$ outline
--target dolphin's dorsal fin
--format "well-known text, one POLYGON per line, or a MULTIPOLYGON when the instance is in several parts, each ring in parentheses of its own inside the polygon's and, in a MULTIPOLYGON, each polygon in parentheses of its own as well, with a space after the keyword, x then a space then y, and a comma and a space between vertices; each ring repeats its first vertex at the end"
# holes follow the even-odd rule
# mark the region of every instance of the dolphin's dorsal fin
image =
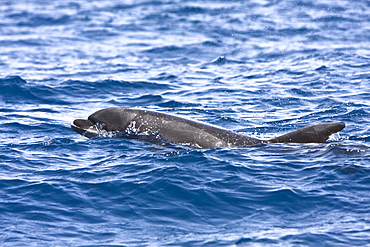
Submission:
POLYGON ((286 134, 267 141, 267 143, 320 143, 324 142, 328 139, 331 134, 336 133, 342 130, 345 126, 345 124, 340 122, 336 122, 334 123, 323 123, 307 126, 286 134))

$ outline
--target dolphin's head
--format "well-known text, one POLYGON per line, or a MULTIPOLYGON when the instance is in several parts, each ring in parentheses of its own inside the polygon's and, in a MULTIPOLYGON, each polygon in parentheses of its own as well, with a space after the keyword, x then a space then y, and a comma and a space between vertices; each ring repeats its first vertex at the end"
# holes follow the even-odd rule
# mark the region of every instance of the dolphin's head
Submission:
POLYGON ((99 136, 105 136, 109 133, 120 132, 124 132, 136 114, 126 108, 120 107, 120 108, 117 107, 113 108, 109 108, 98 111, 89 116, 87 120, 85 119, 75 119, 71 125, 71 128, 78 133, 89 138, 99 136))

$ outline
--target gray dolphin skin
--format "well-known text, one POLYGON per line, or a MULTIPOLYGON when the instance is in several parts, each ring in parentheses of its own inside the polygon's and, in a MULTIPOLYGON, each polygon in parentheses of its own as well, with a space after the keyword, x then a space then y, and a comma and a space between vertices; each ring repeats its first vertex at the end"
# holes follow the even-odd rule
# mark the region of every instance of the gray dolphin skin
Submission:
POLYGON ((307 126, 281 136, 268 140, 261 140, 245 136, 232 131, 195 121, 190 120, 167 114, 146 110, 121 107, 113 107, 100 110, 89 116, 87 120, 81 119, 77 119, 72 123, 71 128, 78 133, 89 138, 100 136, 101 137, 118 137, 130 139, 137 139, 159 144, 167 142, 199 148, 208 148, 227 147, 246 146, 267 143, 321 143, 326 141, 331 134, 341 131, 346 125, 340 122, 330 123, 323 123, 307 126))

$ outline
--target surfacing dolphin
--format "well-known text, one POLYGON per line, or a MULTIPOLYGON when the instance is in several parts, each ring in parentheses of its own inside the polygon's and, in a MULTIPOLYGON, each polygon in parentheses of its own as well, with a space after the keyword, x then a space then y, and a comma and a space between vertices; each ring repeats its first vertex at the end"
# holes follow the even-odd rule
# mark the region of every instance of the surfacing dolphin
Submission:
POLYGON ((98 136, 107 137, 118 137, 130 139, 137 139, 147 141, 153 143, 163 143, 167 142, 199 148, 210 148, 225 147, 246 146, 267 143, 321 143, 326 141, 331 134, 341 131, 346 125, 340 122, 330 123, 324 123, 307 126, 281 136, 268 140, 261 140, 245 136, 229 130, 199 122, 186 119, 171 115, 153 111, 120 107, 113 107, 100 110, 89 116, 87 120, 81 119, 75 119, 71 126, 73 130, 80 134, 89 138, 98 136))

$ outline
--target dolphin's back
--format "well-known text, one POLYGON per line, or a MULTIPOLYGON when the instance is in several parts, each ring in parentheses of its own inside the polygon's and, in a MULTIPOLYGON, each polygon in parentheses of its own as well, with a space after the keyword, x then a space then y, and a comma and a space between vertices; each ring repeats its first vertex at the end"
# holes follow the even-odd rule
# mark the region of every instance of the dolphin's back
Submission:
POLYGON ((139 130, 139 133, 145 133, 158 132, 167 141, 183 145, 188 145, 199 148, 211 148, 233 146, 246 146, 261 143, 261 141, 257 139, 238 134, 232 131, 195 121, 163 113, 137 109, 125 109, 129 114, 135 116, 131 121, 131 128, 135 128, 139 130))

